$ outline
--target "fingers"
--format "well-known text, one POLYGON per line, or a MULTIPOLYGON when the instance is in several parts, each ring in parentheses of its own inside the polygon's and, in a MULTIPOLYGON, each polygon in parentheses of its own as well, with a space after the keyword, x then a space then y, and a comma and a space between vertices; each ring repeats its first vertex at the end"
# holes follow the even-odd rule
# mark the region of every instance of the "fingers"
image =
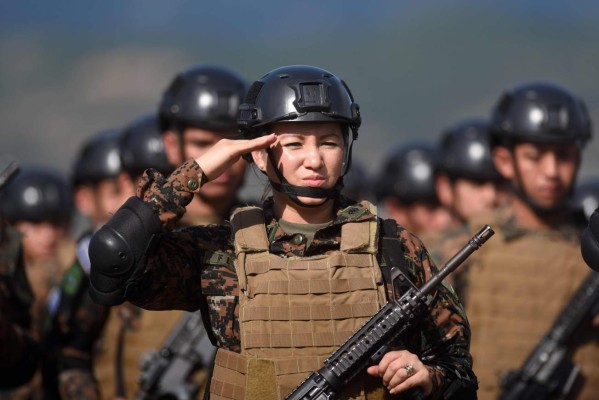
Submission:
POLYGON ((206 152, 195 160, 209 180, 215 179, 219 176, 238 160, 244 154, 252 151, 264 149, 276 141, 276 135, 273 134, 249 140, 236 140, 222 139, 206 152))
POLYGON ((432 389, 432 382, 428 368, 421 362, 417 356, 405 350, 395 351, 386 353, 377 366, 371 366, 366 371, 371 375, 381 377, 385 386, 386 386, 391 394, 396 394, 417 386, 422 387, 426 393, 432 389))
POLYGON ((374 365, 376 366, 371 366, 367 368, 367 373, 370 375, 375 376, 379 376, 379 369, 378 365, 374 365))
POLYGON ((240 155, 253 151, 264 149, 276 141, 276 136, 273 132, 273 134, 268 135, 249 140, 235 141, 239 143, 241 152, 240 155))

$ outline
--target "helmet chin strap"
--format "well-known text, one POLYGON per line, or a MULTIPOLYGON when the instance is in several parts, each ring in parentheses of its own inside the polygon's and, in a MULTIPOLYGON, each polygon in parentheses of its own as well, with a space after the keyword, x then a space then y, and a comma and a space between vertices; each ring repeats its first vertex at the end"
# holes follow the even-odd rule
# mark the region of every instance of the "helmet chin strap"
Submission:
POLYGON ((552 207, 545 207, 539 204, 527 194, 521 187, 517 187, 512 184, 512 187, 515 194, 523 201, 540 217, 547 217, 553 215, 566 209, 568 203, 565 199, 558 204, 552 207))
POLYGON ((343 177, 339 178, 335 186, 331 188, 304 187, 292 185, 286 180, 281 172, 274 163, 274 158, 271 149, 267 149, 268 158, 280 183, 275 182, 269 179, 269 181, 273 189, 288 196, 293 202, 303 207, 310 208, 315 208, 320 206, 321 204, 310 205, 299 200, 298 196, 327 200, 338 196, 343 186, 343 177))

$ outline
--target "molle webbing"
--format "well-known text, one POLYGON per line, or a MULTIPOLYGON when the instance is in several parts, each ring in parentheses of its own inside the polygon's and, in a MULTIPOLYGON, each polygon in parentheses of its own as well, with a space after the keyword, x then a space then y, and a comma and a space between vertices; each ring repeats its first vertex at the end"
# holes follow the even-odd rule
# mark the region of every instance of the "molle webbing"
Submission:
MULTIPOLYGON (((240 287, 239 316, 241 343, 241 354, 219 349, 210 392, 214 398, 282 398, 305 379, 309 373, 320 368, 323 361, 386 302, 385 285, 376 259, 378 240, 378 221, 376 217, 364 221, 348 222, 341 226, 340 249, 326 254, 309 257, 284 257, 269 253, 269 244, 262 210, 254 207, 239 209, 231 219, 235 239, 236 259, 235 265, 240 287), (266 387, 276 387, 276 394, 264 392, 266 387)), ((363 377, 351 384, 352 398, 365 398, 366 394, 377 392, 363 377)), ((365 205, 375 217, 376 211, 370 204, 365 205)))
MULTIPOLYGON (((297 357, 274 360, 268 360, 245 356, 240 354, 219 348, 215 360, 214 374, 223 378, 213 378, 211 385, 211 399, 260 399, 277 398, 276 389, 276 377, 294 375, 306 376, 322 366, 326 356, 316 357, 297 357), (252 394, 244 395, 249 371, 252 375, 251 369, 257 369, 262 372, 260 386, 274 389, 274 395, 261 397, 252 394)), ((288 393, 296 387, 292 386, 282 389, 283 393, 288 393)))

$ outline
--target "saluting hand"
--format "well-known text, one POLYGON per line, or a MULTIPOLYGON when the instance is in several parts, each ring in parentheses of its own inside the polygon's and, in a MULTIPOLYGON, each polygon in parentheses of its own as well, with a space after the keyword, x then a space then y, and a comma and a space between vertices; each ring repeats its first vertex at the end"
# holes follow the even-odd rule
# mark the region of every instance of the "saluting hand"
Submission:
POLYGON ((405 350, 391 351, 385 354, 378 365, 372 366, 367 369, 368 374, 381 377, 385 386, 389 390, 390 394, 396 394, 418 386, 422 388, 426 396, 432 391, 432 382, 429 370, 420 360, 416 355, 405 350))
POLYGON ((276 141, 276 134, 272 134, 249 140, 239 140, 221 139, 205 153, 195 160, 209 180, 212 180, 218 177, 237 161, 242 155, 250 152, 267 148, 276 141))

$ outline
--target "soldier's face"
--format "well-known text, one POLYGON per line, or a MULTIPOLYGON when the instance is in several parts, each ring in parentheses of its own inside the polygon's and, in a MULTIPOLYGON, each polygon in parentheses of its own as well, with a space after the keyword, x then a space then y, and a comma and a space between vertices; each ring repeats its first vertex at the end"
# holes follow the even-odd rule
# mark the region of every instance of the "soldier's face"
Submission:
POLYGON ((511 180, 513 184, 523 190, 539 206, 549 209, 560 205, 566 200, 575 182, 576 176, 580 163, 580 149, 574 144, 552 144, 520 143, 515 145, 512 152, 504 148, 497 148, 495 160, 499 171, 503 176, 511 180))
MULTIPOLYGON (((272 152, 275 158, 274 163, 285 178, 290 184, 301 187, 330 188, 334 187, 342 171, 342 165, 344 154, 344 146, 343 131, 341 125, 337 123, 282 123, 273 125, 272 130, 277 136, 277 140, 272 147, 272 152)), ((321 204, 326 200, 299 196, 299 200, 309 205, 321 204)), ((271 180, 278 181, 270 162, 264 162, 271 180)))
MULTIPOLYGON (((179 141, 181 136, 172 132, 165 134, 164 139, 165 150, 170 163, 177 166, 191 158, 196 159, 207 151, 215 144, 224 137, 229 137, 233 138, 237 136, 237 131, 225 132, 214 132, 197 128, 185 128, 183 135, 183 146, 185 159, 182 160, 179 141)), ((244 180, 246 164, 244 160, 240 159, 222 174, 218 178, 214 179, 202 186, 201 195, 203 199, 217 199, 225 197, 229 197, 237 191, 241 186, 244 180)))
POLYGON ((118 209, 132 194, 132 189, 125 190, 116 178, 114 179, 105 179, 94 185, 84 185, 76 188, 74 197, 76 205, 80 212, 90 218, 94 226, 98 227, 107 222, 118 209))
POLYGON ((492 181, 481 181, 459 178, 453 182, 453 208, 458 215, 464 220, 468 220, 474 217, 485 214, 493 210, 497 207, 499 199, 497 185, 492 181))
POLYGON ((55 257, 59 241, 64 237, 66 229, 65 225, 50 223, 52 222, 31 222, 23 221, 16 224, 17 229, 23 234, 22 245, 24 257, 27 262, 40 262, 47 261, 55 257))
POLYGON ((130 191, 124 191, 117 179, 107 179, 99 182, 95 189, 95 204, 96 214, 95 218, 102 223, 107 222, 127 199, 130 194, 130 191))

